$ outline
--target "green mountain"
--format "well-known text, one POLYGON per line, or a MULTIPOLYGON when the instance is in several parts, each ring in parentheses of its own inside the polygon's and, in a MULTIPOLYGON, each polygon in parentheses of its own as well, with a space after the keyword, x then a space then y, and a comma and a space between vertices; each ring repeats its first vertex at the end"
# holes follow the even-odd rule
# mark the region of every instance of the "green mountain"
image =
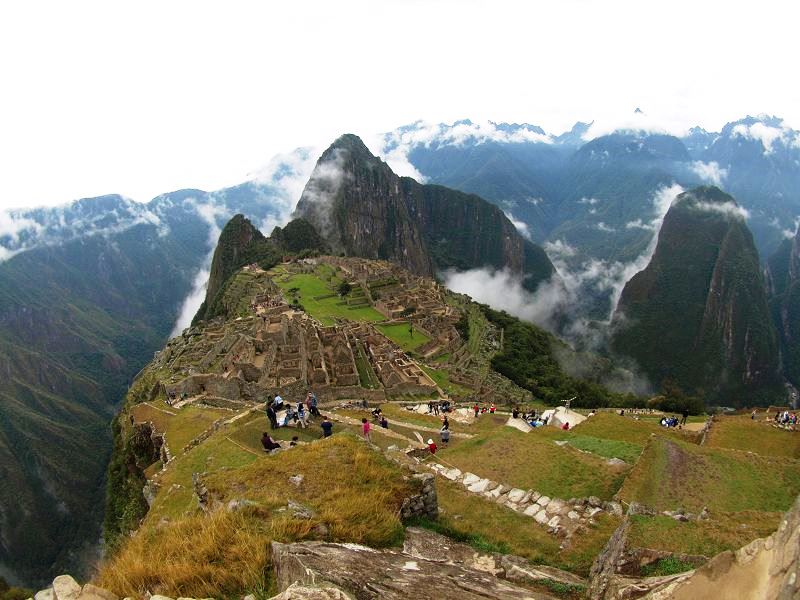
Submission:
POLYGON ((734 199, 715 187, 700 187, 678 196, 665 217, 654 255, 646 269, 635 275, 624 287, 614 318, 615 331, 611 346, 616 352, 634 358, 653 384, 660 385, 666 380, 673 380, 687 391, 727 405, 747 405, 767 402, 780 391, 777 341, 769 316, 764 282, 752 236, 734 199))
POLYGON ((0 239, 15 255, 0 263, 0 488, 0 572, 11 579, 37 585, 61 571, 79 572, 91 563, 99 547, 105 477, 112 446, 111 421, 131 381, 166 340, 208 252, 208 232, 216 230, 218 219, 241 210, 259 221, 275 214, 275 204, 266 202, 268 187, 248 184, 211 193, 187 189, 159 196, 145 205, 114 195, 80 200, 61 207, 42 208, 11 216, 26 225, 14 240, 0 239))
POLYGON ((277 264, 284 254, 296 254, 302 251, 323 251, 328 248, 321 237, 310 223, 303 219, 295 219, 282 228, 276 226, 269 238, 265 237, 243 214, 237 214, 227 223, 222 231, 213 255, 205 299, 194 318, 193 323, 213 318, 226 312, 223 301, 230 278, 245 265, 256 264, 266 270, 277 264))
POLYGON ((800 229, 793 239, 784 241, 767 262, 766 272, 770 302, 770 307, 781 345, 783 372, 790 383, 796 387, 800 385, 800 229))
POLYGON ((525 286, 531 290, 554 273, 553 267, 544 251, 524 238, 500 209, 479 197, 436 185, 423 185, 410 178, 397 176, 385 163, 371 153, 357 136, 348 134, 336 140, 321 156, 297 206, 295 214, 311 222, 336 252, 358 257, 391 260, 418 274, 430 276, 449 268, 463 270, 480 267, 505 268, 525 278, 525 286))
POLYGON ((160 238, 154 226, 142 223, 110 238, 100 235, 23 253, 0 265, 0 468, 3 483, 0 487, 0 562, 28 581, 37 581, 51 569, 73 568, 83 544, 96 544, 100 537, 97 506, 102 506, 104 475, 112 444, 109 425, 133 375, 144 366, 164 340, 174 321, 174 312, 190 284, 191 249, 174 238, 160 238))

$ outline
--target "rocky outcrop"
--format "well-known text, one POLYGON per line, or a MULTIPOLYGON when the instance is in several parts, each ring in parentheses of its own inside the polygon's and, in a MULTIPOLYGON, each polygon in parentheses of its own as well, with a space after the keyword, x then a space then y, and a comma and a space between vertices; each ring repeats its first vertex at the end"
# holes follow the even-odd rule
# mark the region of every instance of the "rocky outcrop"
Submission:
POLYGON ((523 278, 525 287, 535 289, 539 282, 551 277, 555 270, 544 251, 524 238, 499 208, 477 196, 434 185, 422 185, 412 179, 398 176, 383 162, 372 154, 358 137, 348 134, 337 139, 321 156, 297 206, 296 215, 310 221, 336 252, 366 258, 391 260, 419 275, 433 276, 439 271, 451 268, 462 270, 483 267, 506 269, 523 278))
POLYGON ((119 600, 118 596, 107 590, 98 587, 92 584, 80 585, 70 575, 60 575, 54 579, 50 587, 35 594, 34 600, 119 600))
MULTIPOLYGON (((378 550, 358 545, 315 542, 284 544, 272 542, 272 556, 278 588, 283 592, 275 599, 302 598, 354 598, 360 600, 403 600, 410 598, 421 600, 473 600, 495 598, 526 600, 552 600, 553 596, 521 587, 501 578, 506 571, 492 555, 481 555, 468 547, 453 542, 439 535, 410 528, 407 532, 407 540, 403 551, 393 550, 378 550), (286 595, 291 590, 296 591, 298 595, 286 595)), ((550 579, 557 581, 558 573, 552 573, 550 579)))
POLYGON ((634 358, 655 385, 659 386, 666 380, 675 380, 689 393, 704 393, 709 400, 720 399, 747 404, 782 394, 778 370, 779 357, 776 337, 772 326, 758 254, 740 208, 732 197, 714 187, 701 187, 677 196, 665 217, 654 254, 647 267, 626 284, 615 313, 612 346, 616 352, 634 358))

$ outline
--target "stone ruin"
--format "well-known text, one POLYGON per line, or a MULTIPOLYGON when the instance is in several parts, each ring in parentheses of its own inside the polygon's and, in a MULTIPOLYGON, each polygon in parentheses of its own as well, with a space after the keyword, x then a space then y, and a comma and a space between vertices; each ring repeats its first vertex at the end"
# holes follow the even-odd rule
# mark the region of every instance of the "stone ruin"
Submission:
POLYGON ((184 370, 185 378, 164 383, 163 392, 174 397, 202 397, 220 402, 264 402, 269 394, 304 395, 306 389, 313 389, 320 398, 335 399, 346 397, 384 400, 387 394, 430 394, 438 389, 435 382, 407 355, 371 325, 360 323, 324 326, 274 295, 262 294, 253 300, 256 316, 237 319, 225 327, 211 326, 202 335, 194 336, 182 349, 168 347, 160 358, 161 363, 173 367, 188 363, 196 365, 184 370), (357 361, 361 361, 362 368, 372 370, 383 388, 378 391, 362 388, 357 361))

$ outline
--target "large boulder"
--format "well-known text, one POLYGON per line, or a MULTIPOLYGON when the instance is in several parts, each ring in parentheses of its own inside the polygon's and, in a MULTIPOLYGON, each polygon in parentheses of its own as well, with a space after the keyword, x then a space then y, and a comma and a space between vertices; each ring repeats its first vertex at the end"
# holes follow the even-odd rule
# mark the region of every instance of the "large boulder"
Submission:
POLYGON ((443 548, 439 552, 421 543, 417 544, 418 552, 413 555, 394 549, 378 550, 354 544, 343 544, 320 542, 309 542, 286 544, 272 542, 272 557, 279 589, 287 592, 292 586, 327 585, 338 589, 360 600, 404 600, 411 598, 418 600, 480 600, 501 598, 509 600, 554 600, 552 596, 528 590, 498 578, 489 572, 419 557, 431 553, 438 554, 450 550, 443 548))

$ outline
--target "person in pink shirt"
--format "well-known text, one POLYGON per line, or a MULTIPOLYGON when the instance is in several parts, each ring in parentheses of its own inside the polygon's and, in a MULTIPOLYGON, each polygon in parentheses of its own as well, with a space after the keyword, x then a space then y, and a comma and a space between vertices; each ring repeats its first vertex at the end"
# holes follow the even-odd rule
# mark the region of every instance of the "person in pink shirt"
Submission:
POLYGON ((369 422, 368 422, 367 418, 362 418, 362 430, 364 438, 368 441, 370 441, 370 431, 371 427, 369 422))

